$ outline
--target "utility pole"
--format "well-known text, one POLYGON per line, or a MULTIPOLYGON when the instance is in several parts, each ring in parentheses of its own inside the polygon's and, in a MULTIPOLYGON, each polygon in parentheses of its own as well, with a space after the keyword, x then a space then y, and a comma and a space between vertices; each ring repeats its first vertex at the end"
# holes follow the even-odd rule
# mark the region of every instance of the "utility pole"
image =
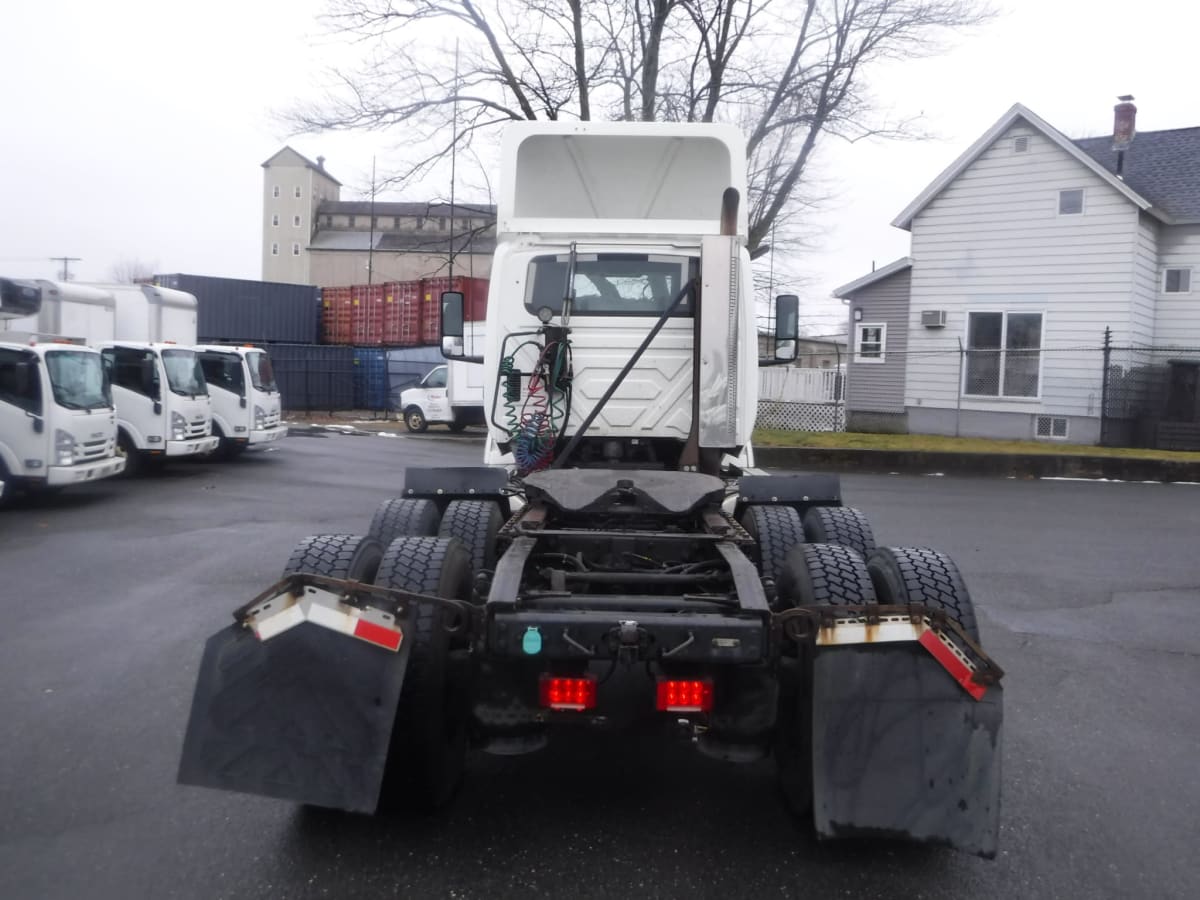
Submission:
POLYGON ((376 180, 376 158, 373 154, 372 164, 372 168, 370 202, 370 232, 368 250, 368 261, 367 265, 368 273, 368 285, 373 284, 373 251, 376 219, 375 212, 376 180))
POLYGON ((62 281, 66 282, 70 280, 69 265, 70 262, 81 261, 81 258, 78 258, 65 256, 63 257, 54 257, 48 258, 52 261, 62 263, 62 281))

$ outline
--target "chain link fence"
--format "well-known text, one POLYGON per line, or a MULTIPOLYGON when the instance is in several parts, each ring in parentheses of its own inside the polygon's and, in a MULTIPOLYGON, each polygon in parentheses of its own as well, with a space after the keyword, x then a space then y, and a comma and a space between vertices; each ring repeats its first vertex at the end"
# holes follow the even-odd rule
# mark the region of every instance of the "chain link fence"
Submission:
POLYGON ((1047 343, 1034 349, 1026 346, 973 348, 956 339, 924 340, 914 348, 880 350, 871 360, 853 359, 847 371, 845 408, 851 429, 867 417, 892 417, 912 432, 998 438, 1055 440, 1112 446, 1200 451, 1200 346, 1115 345, 1107 329, 1090 344, 1047 343))
POLYGON ((1106 340, 1103 368, 1105 399, 1100 441, 1107 446, 1127 446, 1174 450, 1200 450, 1200 347, 1110 346, 1106 340))

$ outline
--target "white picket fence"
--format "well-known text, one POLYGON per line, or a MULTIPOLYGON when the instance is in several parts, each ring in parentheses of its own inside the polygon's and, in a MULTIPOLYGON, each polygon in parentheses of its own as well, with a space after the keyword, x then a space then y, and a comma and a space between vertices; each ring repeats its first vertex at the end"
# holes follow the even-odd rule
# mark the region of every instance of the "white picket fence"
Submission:
POLYGON ((758 427, 794 430, 819 431, 840 431, 845 429, 844 404, 844 371, 837 369, 822 369, 787 366, 760 368, 759 403, 757 421, 758 427))
POLYGON ((841 401, 840 386, 845 375, 837 369, 823 369, 788 366, 779 366, 759 369, 759 399, 786 402, 828 403, 841 401))

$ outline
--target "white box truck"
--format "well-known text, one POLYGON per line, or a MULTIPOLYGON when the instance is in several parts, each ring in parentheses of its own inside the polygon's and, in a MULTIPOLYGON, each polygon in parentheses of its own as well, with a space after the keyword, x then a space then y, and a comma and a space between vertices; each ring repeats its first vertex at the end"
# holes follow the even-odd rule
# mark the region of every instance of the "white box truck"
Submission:
POLYGON ((248 448, 274 443, 287 433, 287 426, 281 422, 281 396, 276 384, 270 357, 265 349, 251 345, 204 344, 196 347, 212 403, 213 432, 219 440, 218 455, 223 458, 233 458, 248 448))
MULTIPOLYGON (((0 478, 9 497, 19 489, 37 491, 102 479, 120 473, 126 464, 116 449, 117 423, 110 390, 104 375, 100 354, 80 342, 47 332, 58 332, 61 322, 41 322, 42 288, 35 282, 0 279, 0 376, 0 478)), ((103 314, 105 298, 98 292, 83 292, 78 312, 83 319, 103 314)), ((51 309, 48 319, 59 311, 51 309)))
MULTIPOLYGON (((446 424, 451 431, 458 432, 470 425, 486 424, 483 368, 479 365, 457 359, 450 359, 447 364, 434 367, 418 384, 401 392, 399 407, 409 432, 425 432, 429 424, 446 424)), ((461 339, 464 356, 482 358, 485 335, 484 322, 465 323, 465 336, 461 339)))
POLYGON ((56 325, 56 332, 80 338, 99 350, 110 382, 118 426, 118 447, 126 458, 126 469, 134 470, 144 461, 208 454, 219 442, 212 434, 211 404, 194 345, 196 337, 196 299, 184 292, 144 285, 59 283, 42 281, 41 321, 56 325))

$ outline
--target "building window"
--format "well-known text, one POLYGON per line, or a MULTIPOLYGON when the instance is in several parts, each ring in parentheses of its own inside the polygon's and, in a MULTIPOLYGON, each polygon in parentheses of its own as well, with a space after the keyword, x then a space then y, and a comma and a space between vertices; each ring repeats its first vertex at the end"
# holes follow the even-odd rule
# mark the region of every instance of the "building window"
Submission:
POLYGON ((326 217, 325 224, 327 228, 333 228, 333 215, 327 215, 326 217))
POLYGON ((1019 153, 1026 153, 1029 148, 1029 137, 1023 135, 1015 137, 1014 142, 1014 152, 1019 153))
POLYGON ((854 362, 859 363, 881 363, 885 362, 886 324, 877 323, 871 324, 864 323, 856 325, 855 353, 854 362))
POLYGON ((371 219, 371 223, 370 227, 372 230, 376 230, 379 228, 378 217, 372 216, 371 219))
POLYGON ((1190 282, 1191 268, 1167 268, 1164 272, 1163 289, 1165 293, 1190 293, 1190 282))
POLYGON ((446 217, 439 217, 438 222, 438 228, 440 231, 444 231, 446 227, 446 217))
POLYGON ((271 243, 271 256, 279 256, 279 243, 271 243))
POLYGON ((277 227, 279 224, 279 214, 273 214, 271 224, 277 227))
POLYGON ((272 195, 275 199, 280 197, 280 188, 278 185, 274 185, 272 191, 272 195))
POLYGON ((1035 437, 1039 439, 1064 440, 1068 439, 1068 422, 1067 417, 1040 415, 1036 417, 1035 437))
POLYGON ((301 215, 293 215, 293 227, 301 227, 301 215))
POLYGON ((393 220, 393 227, 398 230, 402 228, 402 217, 396 216, 393 220))
POLYGON ((294 188, 294 197, 298 199, 302 197, 302 192, 301 187, 297 185, 294 188))
POLYGON ((1059 191, 1059 204, 1058 209, 1059 215, 1075 215, 1082 214, 1084 209, 1084 193, 1083 189, 1071 189, 1059 191))
POLYGON ((424 229, 425 221, 426 221, 425 217, 417 217, 415 220, 415 229, 419 231, 424 229))
POLYGON ((348 217, 348 227, 353 228, 355 227, 356 217, 352 215, 348 217))
POLYGON ((292 243, 291 251, 293 256, 300 256, 300 247, 299 243, 292 243))
POLYGON ((1042 313, 969 312, 964 394, 983 397, 1037 398, 1040 387, 1040 354, 1042 338, 1042 313))

